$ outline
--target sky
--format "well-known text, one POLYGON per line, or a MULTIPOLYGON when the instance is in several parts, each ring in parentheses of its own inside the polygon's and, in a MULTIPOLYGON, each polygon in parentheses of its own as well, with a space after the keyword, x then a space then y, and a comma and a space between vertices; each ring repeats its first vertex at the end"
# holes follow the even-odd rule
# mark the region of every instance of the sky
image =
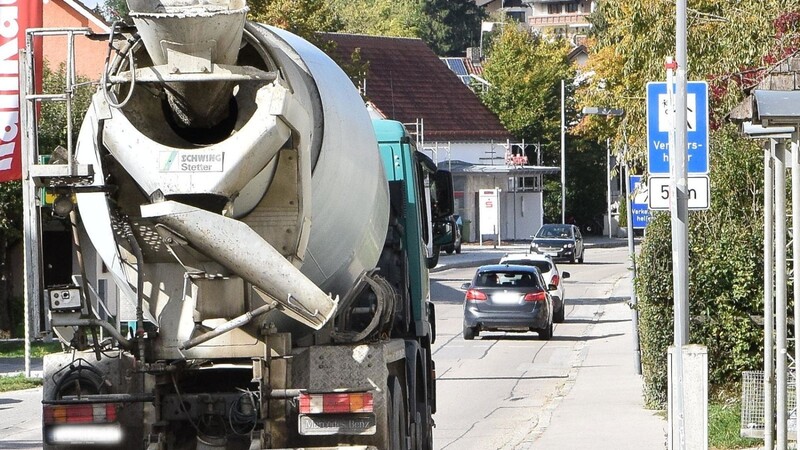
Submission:
POLYGON ((93 8, 98 5, 98 3, 102 0, 81 0, 81 2, 85 5, 90 8, 93 8))

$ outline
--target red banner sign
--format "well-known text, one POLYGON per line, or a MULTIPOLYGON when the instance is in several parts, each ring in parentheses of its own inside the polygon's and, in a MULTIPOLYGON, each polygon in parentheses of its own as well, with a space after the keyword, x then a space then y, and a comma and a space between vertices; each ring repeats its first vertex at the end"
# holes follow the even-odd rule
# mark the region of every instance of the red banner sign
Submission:
POLYGON ((42 27, 42 0, 0 0, 0 182, 21 179, 21 174, 20 109, 19 62, 19 49, 25 47, 25 30, 30 27, 42 27))

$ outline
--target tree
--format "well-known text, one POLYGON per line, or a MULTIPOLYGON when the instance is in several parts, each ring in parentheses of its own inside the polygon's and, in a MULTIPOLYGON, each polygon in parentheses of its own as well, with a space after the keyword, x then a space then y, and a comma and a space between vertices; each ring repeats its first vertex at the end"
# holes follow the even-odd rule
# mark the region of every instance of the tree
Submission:
MULTIPOLYGON (((21 185, 19 181, 0 183, 0 335, 8 336, 15 332, 23 322, 22 298, 12 298, 9 284, 11 273, 9 249, 20 243, 22 236, 23 223, 22 210, 23 212, 21 185)), ((42 102, 40 111, 39 126, 37 131, 40 153, 49 154, 58 146, 67 146, 66 104, 62 102, 42 102)), ((65 88, 65 68, 63 64, 55 72, 45 63, 43 67, 43 93, 62 93, 65 88)), ((77 88, 73 100, 73 120, 72 125, 75 138, 84 114, 88 107, 91 95, 89 88, 77 88)), ((84 83, 89 80, 79 77, 77 83, 84 83)))
POLYGON ((322 32, 336 32, 342 30, 342 24, 327 1, 323 0, 252 0, 247 3, 250 8, 248 19, 253 21, 275 26, 284 29, 300 36, 321 48, 329 48, 330 43, 321 39, 317 33, 322 32))
POLYGON ((419 24, 423 15, 422 8, 422 0, 330 0, 329 5, 343 25, 341 31, 346 33, 363 34, 379 36, 410 37, 419 37, 419 24))
POLYGON ((484 8, 477 6, 473 1, 465 0, 426 0, 422 7, 423 18, 419 27, 419 34, 422 39, 438 56, 463 56, 468 47, 477 47, 480 41, 481 23, 487 16, 484 8))
POLYGON ((129 15, 130 10, 129 9, 126 0, 105 0, 102 6, 98 5, 94 10, 101 15, 107 20, 111 22, 122 21, 128 22, 131 21, 129 15))
MULTIPOLYGON (((568 59, 569 47, 565 41, 552 41, 533 35, 527 31, 512 25, 506 25, 490 47, 484 66, 484 76, 492 87, 480 94, 482 100, 490 109, 496 113, 503 124, 512 134, 529 142, 543 141, 548 143, 559 142, 560 116, 560 90, 561 80, 566 80, 566 85, 571 86, 575 72, 568 59)), ((552 161, 553 151, 544 153, 552 161)))
MULTIPOLYGON (((568 124, 576 116, 571 100, 576 70, 567 57, 571 49, 567 41, 537 36, 514 24, 506 24, 494 39, 488 51, 484 67, 484 76, 490 84, 490 88, 479 95, 485 105, 495 113, 506 128, 515 136, 528 142, 541 142, 543 163, 550 166, 560 166, 561 114, 561 81, 565 81, 567 103, 565 109, 568 124)), ((599 144, 568 136, 566 142, 568 212, 565 216, 572 216, 578 224, 588 223, 605 210, 605 151, 599 144)), ((560 175, 545 180, 544 212, 547 221, 561 221, 560 175)), ((528 155, 531 161, 534 155, 528 155)))
MULTIPOLYGON (((735 125, 725 125, 724 115, 743 98, 743 90, 757 82, 771 65, 797 49, 800 0, 768 0, 757 2, 696 0, 689 2, 688 25, 688 80, 709 80, 711 91, 711 210, 689 214, 689 309, 691 342, 707 345, 709 354, 709 380, 713 390, 722 390, 739 381, 741 370, 755 370, 761 362, 761 333, 749 318, 760 313, 763 260, 759 248, 762 242, 763 212, 760 206, 763 194, 762 157, 757 145, 741 138, 735 125)), ((579 106, 604 106, 625 108, 624 119, 606 119, 586 116, 573 131, 599 139, 612 135, 618 149, 625 144, 629 151, 623 157, 629 166, 644 167, 646 158, 645 107, 644 97, 646 81, 664 80, 663 59, 674 52, 674 3, 640 0, 621 0, 602 3, 591 19, 594 28, 587 71, 593 77, 577 92, 579 106)), ((666 349, 673 342, 672 329, 673 305, 670 224, 669 214, 656 214, 649 225, 637 262, 637 288, 645 395, 648 404, 659 407, 666 398, 666 349)))

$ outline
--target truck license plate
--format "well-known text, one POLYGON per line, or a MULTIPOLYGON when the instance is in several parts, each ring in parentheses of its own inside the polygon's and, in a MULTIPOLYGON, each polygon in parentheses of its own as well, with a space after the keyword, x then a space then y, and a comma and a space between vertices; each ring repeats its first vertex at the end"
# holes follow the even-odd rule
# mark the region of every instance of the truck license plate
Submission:
POLYGON ((333 415, 329 414, 305 415, 300 414, 298 426, 300 435, 332 435, 336 434, 347 435, 373 435, 376 431, 376 417, 372 414, 337 414, 333 415))

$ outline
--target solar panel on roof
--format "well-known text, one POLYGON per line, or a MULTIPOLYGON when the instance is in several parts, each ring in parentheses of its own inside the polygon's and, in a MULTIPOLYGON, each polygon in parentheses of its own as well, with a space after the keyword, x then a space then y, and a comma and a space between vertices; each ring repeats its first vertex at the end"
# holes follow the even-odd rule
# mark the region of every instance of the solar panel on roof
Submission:
POLYGON ((448 67, 452 71, 459 76, 468 75, 466 68, 462 59, 460 58, 442 58, 448 67))
POLYGON ((467 75, 459 75, 459 77, 462 82, 463 83, 468 86, 470 86, 471 82, 471 76, 467 75))

